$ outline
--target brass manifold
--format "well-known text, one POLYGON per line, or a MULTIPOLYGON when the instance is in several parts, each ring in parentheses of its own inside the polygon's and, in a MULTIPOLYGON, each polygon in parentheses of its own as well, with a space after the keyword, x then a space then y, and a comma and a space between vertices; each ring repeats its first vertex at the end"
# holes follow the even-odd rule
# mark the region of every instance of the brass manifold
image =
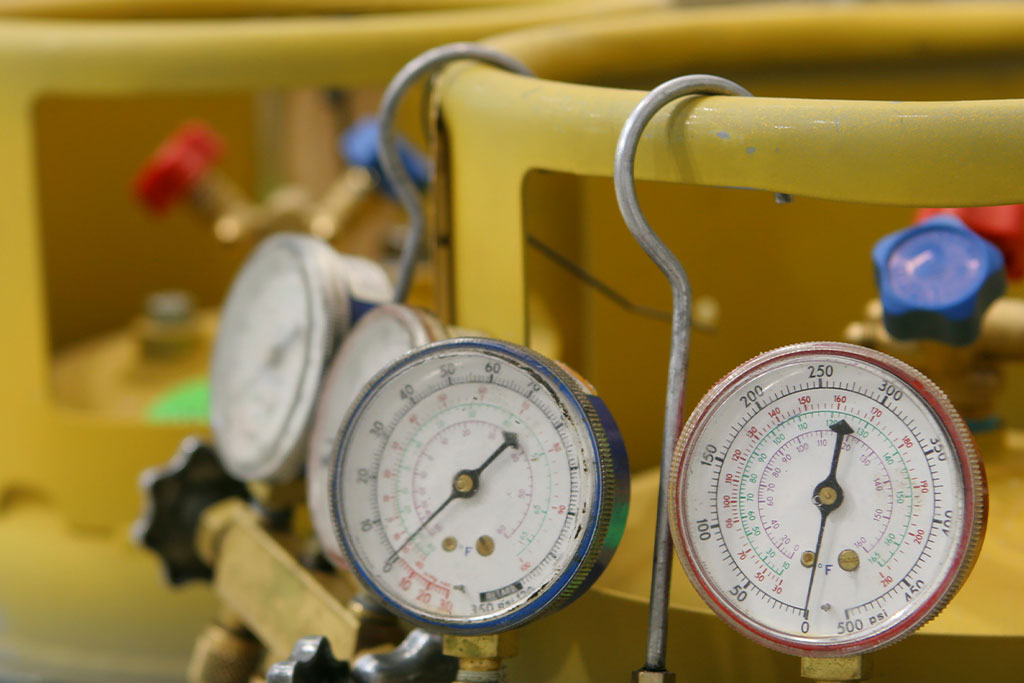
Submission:
POLYGON ((298 560, 302 549, 296 534, 268 530, 262 512, 239 498, 231 498, 210 506, 201 516, 194 543, 199 556, 213 569, 213 587, 223 609, 217 620, 198 636, 188 670, 189 683, 223 683, 249 680, 273 662, 286 660, 297 639, 314 634, 325 636, 338 659, 354 660, 357 655, 398 644, 405 635, 392 615, 376 610, 358 599, 358 586, 347 572, 334 573, 311 570, 298 560))
POLYGON ((303 187, 296 185, 283 186, 272 192, 262 204, 255 203, 229 178, 217 168, 210 168, 188 194, 193 206, 213 223, 213 234, 219 241, 230 244, 252 235, 258 235, 281 230, 307 231, 326 240, 332 240, 351 218, 359 203, 371 192, 377 188, 377 178, 369 169, 355 166, 347 169, 334 180, 322 197, 316 199, 303 187))

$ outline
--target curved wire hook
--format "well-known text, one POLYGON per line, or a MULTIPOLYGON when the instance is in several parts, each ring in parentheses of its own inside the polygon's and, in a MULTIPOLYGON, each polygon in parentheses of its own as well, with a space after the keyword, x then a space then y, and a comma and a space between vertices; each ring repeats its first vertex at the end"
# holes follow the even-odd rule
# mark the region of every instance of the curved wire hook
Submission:
POLYGON ((420 194, 401 160, 394 125, 400 101, 409 88, 421 77, 453 61, 471 59, 494 65, 519 74, 533 76, 532 71, 516 58, 475 43, 462 42, 448 44, 430 49, 409 61, 392 79, 384 92, 380 105, 380 132, 378 142, 378 155, 382 172, 409 218, 409 228, 401 251, 394 293, 394 302, 402 303, 407 297, 425 227, 425 218, 420 194))
MULTIPOLYGON (((687 274, 677 257, 654 232, 640 208, 635 188, 634 169, 636 152, 643 130, 657 112, 672 101, 689 94, 753 96, 750 92, 734 82, 713 75, 691 75, 670 80, 651 91, 632 112, 624 124, 616 146, 613 177, 617 201, 624 219, 631 233, 669 280, 673 292, 672 339, 669 364, 652 577, 647 647, 644 671, 665 672, 665 651, 667 628, 668 594, 671 579, 672 543, 667 516, 669 471, 675 443, 681 427, 690 344, 692 292, 687 274)), ((777 203, 787 203, 792 200, 787 194, 775 193, 777 203)))

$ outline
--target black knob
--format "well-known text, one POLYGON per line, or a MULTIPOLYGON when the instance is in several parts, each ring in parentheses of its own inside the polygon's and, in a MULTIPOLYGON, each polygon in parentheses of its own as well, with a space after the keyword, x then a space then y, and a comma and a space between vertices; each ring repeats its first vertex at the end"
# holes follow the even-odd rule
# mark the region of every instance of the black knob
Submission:
POLYGON ((137 543, 153 549, 161 556, 168 581, 173 584, 181 584, 195 579, 210 580, 212 571, 199 556, 195 548, 195 536, 201 515, 211 505, 232 495, 248 499, 248 493, 244 484, 230 477, 221 465, 213 448, 193 437, 188 437, 181 444, 172 459, 164 465, 147 469, 140 475, 140 484, 146 500, 146 509, 133 527, 133 536, 137 543))
POLYGON ((318 636, 303 638, 297 641, 288 660, 273 664, 267 672, 266 683, 351 683, 348 662, 335 660, 326 637, 318 636))

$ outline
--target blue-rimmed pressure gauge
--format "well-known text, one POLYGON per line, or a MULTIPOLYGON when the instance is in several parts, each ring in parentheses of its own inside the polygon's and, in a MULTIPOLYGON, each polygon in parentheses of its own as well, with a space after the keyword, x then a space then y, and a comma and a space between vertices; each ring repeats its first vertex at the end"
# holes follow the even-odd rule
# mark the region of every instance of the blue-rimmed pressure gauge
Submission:
POLYGON ((628 507, 629 478, 626 454, 613 419, 590 387, 560 365, 520 346, 491 340, 464 338, 433 343, 403 357, 372 379, 348 415, 341 432, 331 480, 332 513, 338 538, 351 568, 361 581, 398 615, 432 630, 468 634, 491 633, 517 627, 574 599, 593 582, 607 564, 621 536, 628 507))

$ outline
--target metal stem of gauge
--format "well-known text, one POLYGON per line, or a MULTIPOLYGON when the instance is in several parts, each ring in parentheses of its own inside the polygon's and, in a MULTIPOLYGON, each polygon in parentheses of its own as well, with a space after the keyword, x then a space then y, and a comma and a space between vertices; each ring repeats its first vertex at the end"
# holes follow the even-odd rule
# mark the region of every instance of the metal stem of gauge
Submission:
POLYGON ((452 43, 428 50, 409 61, 392 79, 384 92, 380 105, 380 130, 378 142, 378 155, 382 172, 409 218, 408 231, 401 251, 394 292, 394 301, 400 303, 406 299, 411 283, 425 227, 425 217, 420 194, 401 160, 394 124, 401 99, 409 88, 421 77, 452 61, 471 59, 491 64, 519 74, 533 76, 532 72, 518 60, 495 50, 473 43, 452 43))
MULTIPOLYGON (((657 112, 669 102, 688 94, 734 95, 751 96, 749 92, 734 82, 712 75, 692 75, 673 79, 652 90, 633 111, 625 122, 616 146, 613 175, 617 200, 624 219, 634 237, 669 280, 673 293, 672 338, 669 363, 661 465, 650 600, 647 648, 644 671, 665 671, 665 658, 669 591, 672 565, 672 543, 668 522, 668 486, 671 461, 675 443, 681 427, 690 342, 692 292, 687 275, 679 260, 655 233, 640 208, 634 183, 634 163, 639 140, 645 127, 657 112)), ((789 196, 776 193, 776 202, 788 204, 789 196)))

